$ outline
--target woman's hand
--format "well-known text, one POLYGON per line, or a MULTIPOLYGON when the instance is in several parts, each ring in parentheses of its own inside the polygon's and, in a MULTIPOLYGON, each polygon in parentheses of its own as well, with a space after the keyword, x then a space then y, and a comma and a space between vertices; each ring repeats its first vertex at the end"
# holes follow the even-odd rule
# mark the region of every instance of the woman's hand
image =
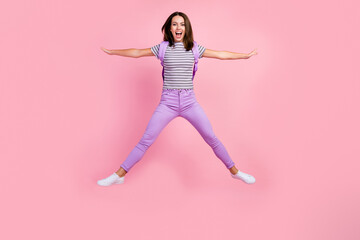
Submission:
POLYGON ((257 55, 257 51, 256 50, 258 49, 253 50, 250 54, 249 52, 248 57, 250 57, 254 55, 257 55))
POLYGON ((100 48, 106 53, 110 55, 112 55, 112 51, 102 47, 100 48))

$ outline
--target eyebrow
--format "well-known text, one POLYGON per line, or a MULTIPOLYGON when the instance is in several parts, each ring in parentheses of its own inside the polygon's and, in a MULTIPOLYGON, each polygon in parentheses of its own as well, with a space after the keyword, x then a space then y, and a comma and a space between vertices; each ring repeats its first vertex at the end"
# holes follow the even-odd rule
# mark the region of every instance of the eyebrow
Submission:
MULTIPOLYGON (((176 22, 172 22, 172 24, 174 23, 178 23, 176 22)), ((183 23, 185 22, 180 22, 183 23)))

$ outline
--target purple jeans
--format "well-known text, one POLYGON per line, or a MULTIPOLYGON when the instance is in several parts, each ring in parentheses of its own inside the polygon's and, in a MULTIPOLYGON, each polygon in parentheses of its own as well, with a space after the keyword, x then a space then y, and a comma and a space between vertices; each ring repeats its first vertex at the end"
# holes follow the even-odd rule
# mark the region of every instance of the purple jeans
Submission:
POLYGON ((197 101, 193 89, 163 89, 160 102, 152 116, 141 139, 121 165, 121 167, 128 172, 143 156, 147 150, 154 142, 160 133, 170 121, 179 116, 183 117, 191 123, 197 130, 205 141, 213 150, 215 154, 224 164, 229 169, 235 165, 221 141, 215 136, 211 124, 199 103, 197 101))

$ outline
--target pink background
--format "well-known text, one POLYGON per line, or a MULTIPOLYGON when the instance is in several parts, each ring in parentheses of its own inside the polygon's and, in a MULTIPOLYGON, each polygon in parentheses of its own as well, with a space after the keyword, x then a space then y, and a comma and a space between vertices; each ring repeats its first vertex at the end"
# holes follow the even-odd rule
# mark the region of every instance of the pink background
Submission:
POLYGON ((308 239, 360 239, 359 222, 360 218, 359 161, 360 82, 359 78, 360 6, 356 0, 314 1, 159 1, 38 1, 8 1, 1 4, 0 22, 1 26, 0 85, 1 231, 2 239, 100 239, 308 239), (140 139, 154 110, 159 102, 162 85, 160 62, 153 56, 138 59, 107 55, 99 49, 149 48, 162 41, 161 26, 173 11, 183 11, 190 17, 196 41, 208 49, 248 53, 257 47, 259 54, 247 60, 222 60, 202 58, 194 82, 198 100, 208 116, 218 137, 222 141, 239 169, 254 175, 258 181, 252 186, 233 178, 197 132, 185 119, 177 118, 166 127, 141 161, 126 175, 125 184, 105 188, 96 185, 96 181, 114 173, 140 139))

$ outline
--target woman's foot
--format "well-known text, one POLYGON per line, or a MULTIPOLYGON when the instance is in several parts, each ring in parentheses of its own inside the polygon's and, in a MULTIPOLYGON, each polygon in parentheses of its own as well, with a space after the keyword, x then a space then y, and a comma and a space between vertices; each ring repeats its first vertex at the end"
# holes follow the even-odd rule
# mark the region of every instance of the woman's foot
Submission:
POLYGON ((115 173, 114 173, 108 177, 101 180, 98 180, 97 183, 98 185, 103 186, 109 186, 113 184, 120 184, 124 183, 124 180, 125 176, 121 177, 115 173))
POLYGON ((238 171, 236 174, 232 174, 231 172, 231 176, 236 179, 239 179, 243 181, 248 184, 252 184, 255 183, 255 178, 252 176, 248 174, 238 171))

